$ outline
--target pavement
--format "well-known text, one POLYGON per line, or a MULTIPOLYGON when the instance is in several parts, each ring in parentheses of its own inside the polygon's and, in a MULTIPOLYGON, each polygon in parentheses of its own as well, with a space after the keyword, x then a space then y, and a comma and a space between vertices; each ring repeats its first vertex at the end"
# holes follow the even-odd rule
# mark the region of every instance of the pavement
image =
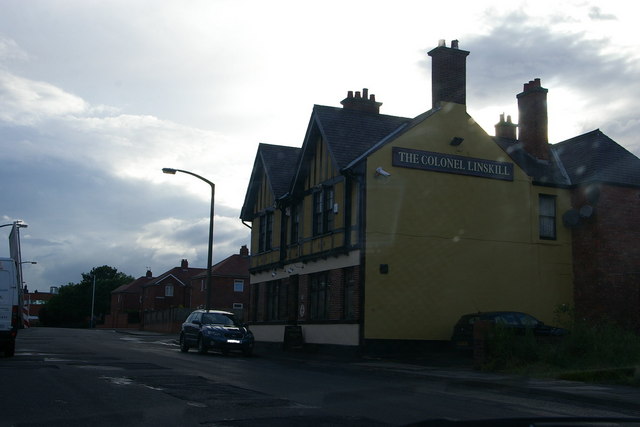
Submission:
MULTIPOLYGON (((335 363, 344 363, 368 369, 391 372, 440 381, 454 385, 479 388, 524 396, 538 396, 551 399, 559 399, 579 402, 610 409, 618 409, 632 412, 640 418, 640 387, 589 383, 554 379, 546 379, 510 374, 485 372, 474 369, 472 360, 458 357, 449 358, 444 354, 437 354, 431 357, 412 357, 405 355, 400 356, 360 357, 353 355, 341 355, 299 351, 284 351, 278 346, 256 344, 255 353, 258 357, 279 360, 288 360, 302 362, 335 363)), ((134 330, 114 330, 116 332, 134 335, 155 336, 177 343, 177 335, 134 330)), ((636 367, 636 373, 640 374, 640 367, 636 367)))

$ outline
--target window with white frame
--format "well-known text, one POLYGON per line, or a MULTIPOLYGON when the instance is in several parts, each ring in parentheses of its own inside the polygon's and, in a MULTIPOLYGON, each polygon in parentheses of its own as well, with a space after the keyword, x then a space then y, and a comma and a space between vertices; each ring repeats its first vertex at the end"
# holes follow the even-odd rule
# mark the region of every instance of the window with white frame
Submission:
POLYGON ((540 239, 552 240, 556 240, 556 197, 551 195, 539 194, 539 235, 540 239))
POLYGON ((168 297, 173 297, 174 295, 174 286, 171 284, 165 286, 165 296, 168 297))

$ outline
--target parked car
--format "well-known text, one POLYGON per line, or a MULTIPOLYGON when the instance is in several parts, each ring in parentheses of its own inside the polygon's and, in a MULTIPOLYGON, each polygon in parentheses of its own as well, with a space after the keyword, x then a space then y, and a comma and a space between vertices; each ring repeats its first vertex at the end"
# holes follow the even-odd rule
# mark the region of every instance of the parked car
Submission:
POLYGON ((520 312, 502 311, 494 312, 481 312, 463 315, 454 326, 451 340, 455 348, 460 349, 472 349, 474 342, 474 324, 479 320, 483 320, 509 328, 513 328, 516 334, 525 334, 526 330, 531 330, 535 336, 562 336, 568 333, 567 329, 547 325, 528 314, 520 312))
POLYGON ((196 310, 190 314, 182 325, 179 341, 181 352, 187 352, 192 347, 196 347, 199 353, 204 354, 210 349, 220 350, 224 355, 232 351, 241 351, 245 356, 249 356, 253 353, 254 337, 246 324, 239 323, 233 313, 216 310, 196 310))

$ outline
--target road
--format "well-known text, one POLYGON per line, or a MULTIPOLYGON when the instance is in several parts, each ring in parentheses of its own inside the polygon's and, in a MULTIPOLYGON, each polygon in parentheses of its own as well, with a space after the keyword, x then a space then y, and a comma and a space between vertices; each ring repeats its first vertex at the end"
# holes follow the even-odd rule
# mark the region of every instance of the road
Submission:
POLYGON ((444 378, 418 375, 408 365, 358 360, 331 360, 312 357, 285 358, 261 353, 249 358, 232 355, 180 353, 173 337, 160 335, 133 335, 107 330, 34 328, 20 331, 15 357, 0 359, 1 388, 0 403, 0 426, 179 426, 279 426, 283 425, 326 426, 394 426, 434 419, 452 419, 457 420, 514 417, 587 416, 598 417, 639 416, 640 412, 629 409, 617 409, 532 393, 516 393, 507 389, 471 386, 444 378))

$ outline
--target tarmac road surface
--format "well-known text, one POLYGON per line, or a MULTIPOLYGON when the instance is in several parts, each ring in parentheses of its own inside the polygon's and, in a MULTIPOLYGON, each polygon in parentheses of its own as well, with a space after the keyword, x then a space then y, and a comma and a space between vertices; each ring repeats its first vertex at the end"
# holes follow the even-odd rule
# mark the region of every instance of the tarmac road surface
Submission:
POLYGON ((0 370, 2 389, 0 426, 165 426, 254 426, 302 425, 307 426, 370 426, 403 425, 429 420, 459 420, 534 417, 640 417, 640 389, 621 387, 595 386, 563 381, 547 381, 479 373, 462 366, 430 366, 427 362, 396 361, 377 359, 344 359, 280 352, 259 352, 250 358, 234 355, 180 353, 174 336, 129 331, 31 328, 19 332, 15 357, 0 359, 0 370))

